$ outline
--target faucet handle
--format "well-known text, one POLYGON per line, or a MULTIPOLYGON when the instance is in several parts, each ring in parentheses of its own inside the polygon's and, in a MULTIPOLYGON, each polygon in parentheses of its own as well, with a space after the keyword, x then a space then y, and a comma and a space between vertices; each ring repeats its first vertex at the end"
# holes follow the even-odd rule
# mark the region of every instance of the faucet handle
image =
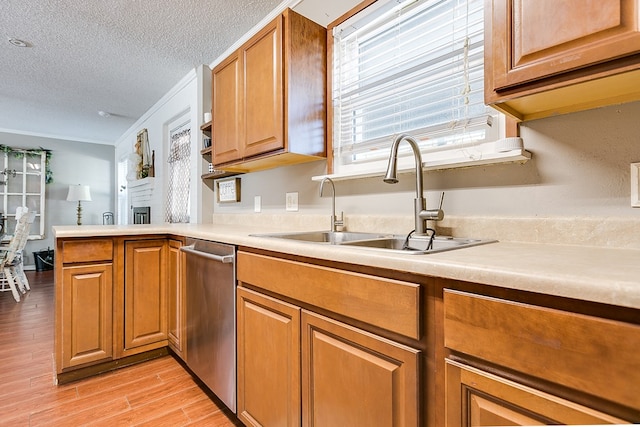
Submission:
POLYGON ((336 231, 337 231, 336 228, 339 227, 344 227, 344 213, 342 210, 339 218, 336 216, 333 217, 333 225, 332 229, 336 231))
POLYGON ((440 204, 438 209, 429 209, 423 210, 418 213, 418 217, 424 220, 428 220, 439 221, 443 220, 444 216, 444 212, 442 209, 444 197, 444 192, 442 192, 440 200, 440 204))

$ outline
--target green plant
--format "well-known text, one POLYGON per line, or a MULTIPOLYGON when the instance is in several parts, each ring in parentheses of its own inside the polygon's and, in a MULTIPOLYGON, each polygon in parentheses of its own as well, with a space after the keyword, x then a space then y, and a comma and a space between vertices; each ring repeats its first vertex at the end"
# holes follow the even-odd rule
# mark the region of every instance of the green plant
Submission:
POLYGON ((45 153, 45 183, 49 184, 53 182, 53 174, 50 165, 50 161, 52 154, 51 150, 45 149, 41 147, 37 149, 30 149, 16 148, 5 145, 0 144, 0 152, 13 155, 14 157, 19 159, 25 156, 32 157, 39 156, 45 153))

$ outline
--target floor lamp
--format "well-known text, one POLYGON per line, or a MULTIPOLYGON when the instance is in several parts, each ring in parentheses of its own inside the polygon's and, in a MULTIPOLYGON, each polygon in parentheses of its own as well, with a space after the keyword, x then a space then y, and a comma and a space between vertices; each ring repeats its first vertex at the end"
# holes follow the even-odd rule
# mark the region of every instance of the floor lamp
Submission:
POLYGON ((81 220, 82 212, 81 201, 91 201, 90 188, 88 185, 69 185, 68 193, 67 197, 67 201, 78 201, 77 210, 77 225, 81 225, 81 220))

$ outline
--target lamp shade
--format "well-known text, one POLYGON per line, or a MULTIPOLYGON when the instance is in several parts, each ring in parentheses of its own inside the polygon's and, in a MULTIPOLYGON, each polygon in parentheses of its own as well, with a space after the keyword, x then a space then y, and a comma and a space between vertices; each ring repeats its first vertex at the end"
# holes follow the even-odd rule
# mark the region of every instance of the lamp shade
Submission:
POLYGON ((91 201, 90 188, 88 185, 69 185, 68 195, 66 201, 91 201))

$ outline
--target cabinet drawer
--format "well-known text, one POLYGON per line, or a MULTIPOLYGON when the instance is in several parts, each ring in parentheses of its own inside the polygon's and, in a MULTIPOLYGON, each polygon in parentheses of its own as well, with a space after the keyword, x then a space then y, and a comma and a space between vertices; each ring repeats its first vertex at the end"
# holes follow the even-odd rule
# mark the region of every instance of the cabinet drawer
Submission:
POLYGON ((239 281, 342 315, 415 339, 421 338, 420 323, 420 286, 417 284, 297 262, 239 251, 237 261, 237 277, 239 281))
POLYGON ((640 394, 637 389, 640 379, 637 351, 640 347, 640 326, 605 319, 450 290, 444 290, 444 311, 445 347, 527 374, 619 403, 634 408, 640 407, 640 394))
POLYGON ((104 261, 113 260, 113 241, 110 239, 91 239, 89 240, 71 240, 63 242, 63 264, 83 262, 104 261))
POLYGON ((629 424, 626 421, 523 385, 475 368, 447 360, 446 363, 447 427, 490 426, 503 426, 510 425, 531 426, 544 424, 549 425, 558 424, 569 425, 620 424, 629 424))

